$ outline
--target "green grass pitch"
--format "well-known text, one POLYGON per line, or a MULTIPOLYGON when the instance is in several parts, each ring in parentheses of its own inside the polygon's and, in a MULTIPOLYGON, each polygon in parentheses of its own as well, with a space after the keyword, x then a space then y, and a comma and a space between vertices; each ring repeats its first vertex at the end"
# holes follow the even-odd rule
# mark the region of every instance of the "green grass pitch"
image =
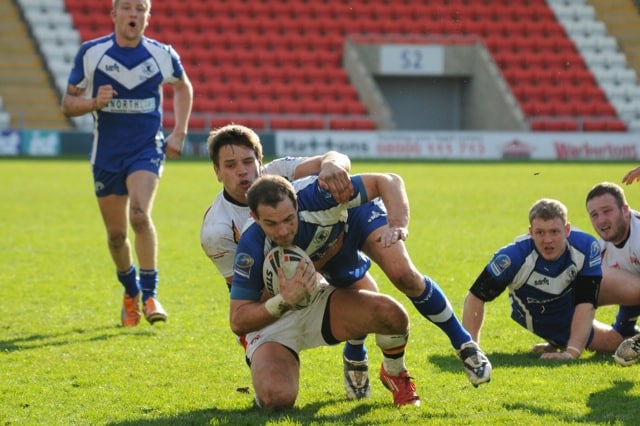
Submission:
MULTIPOLYGON (((367 339, 372 377, 372 398, 346 402, 342 385, 341 345, 303 352, 300 394, 295 409, 271 414, 253 408, 253 389, 241 349, 228 327, 228 293, 225 285, 199 246, 199 227, 204 212, 220 188, 209 161, 168 161, 155 204, 154 217, 159 236, 160 299, 169 313, 169 322, 151 327, 145 322, 133 330, 119 327, 121 292, 107 250, 104 232, 93 192, 89 165, 86 160, 1 160, 0 168, 0 425, 212 425, 409 424, 450 425, 531 425, 638 424, 640 366, 619 368, 608 355, 588 353, 575 363, 540 361, 527 350, 540 341, 509 319, 506 294, 489 304, 481 343, 495 367, 491 383, 476 389, 468 381, 445 335, 421 317, 404 296, 389 283, 375 266, 371 269, 382 290, 401 300, 411 315, 412 329, 406 360, 423 402, 421 407, 394 408, 391 396, 376 378, 381 359, 372 336, 367 339)), ((406 243, 416 266, 441 284, 459 317, 467 289, 495 250, 527 230, 527 210, 538 197, 556 197, 568 206, 572 225, 593 232, 584 208, 584 198, 591 185, 603 180, 618 182, 635 163, 450 163, 354 162, 353 172, 390 171, 403 175, 411 204, 410 236, 406 243)), ((640 209, 640 183, 625 188, 630 204, 640 209)), ((607 307, 598 310, 597 318, 611 323, 616 309, 607 307)))

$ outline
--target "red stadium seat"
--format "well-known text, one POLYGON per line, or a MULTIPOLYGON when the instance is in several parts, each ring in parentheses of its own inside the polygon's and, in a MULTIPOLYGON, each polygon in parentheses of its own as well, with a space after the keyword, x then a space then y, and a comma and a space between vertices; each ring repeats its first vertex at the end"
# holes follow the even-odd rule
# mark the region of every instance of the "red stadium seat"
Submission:
MULTIPOLYGON (((252 0, 238 2, 197 0, 184 5, 174 2, 156 2, 148 33, 162 41, 167 33, 179 53, 195 88, 194 112, 226 113, 249 120, 247 113, 257 113, 264 120, 274 116, 275 126, 264 122, 264 126, 291 128, 317 128, 318 122, 291 121, 298 114, 326 114, 325 123, 331 115, 363 118, 336 117, 331 124, 331 128, 374 129, 375 125, 342 66, 343 45, 347 35, 362 33, 388 35, 383 41, 400 43, 423 42, 423 35, 472 35, 482 38, 529 119, 535 116, 553 117, 548 120, 530 122, 532 129, 564 131, 575 128, 584 117, 609 117, 589 126, 620 129, 621 122, 573 43, 545 0, 455 0, 389 1, 351 0, 347 3, 327 0, 321 2, 252 0), (576 119, 560 120, 574 115, 576 119)), ((111 32, 113 24, 105 7, 105 13, 98 13, 85 0, 64 0, 84 40, 111 32)), ((441 37, 441 42, 456 42, 460 37, 441 37)), ((166 96, 163 109, 171 108, 170 96, 166 96)))

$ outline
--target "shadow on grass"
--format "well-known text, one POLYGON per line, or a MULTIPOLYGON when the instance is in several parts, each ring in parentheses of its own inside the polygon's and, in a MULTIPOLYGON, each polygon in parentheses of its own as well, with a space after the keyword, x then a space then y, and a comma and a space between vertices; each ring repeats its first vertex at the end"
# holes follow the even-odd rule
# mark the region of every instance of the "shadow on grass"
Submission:
POLYGON ((634 395, 630 395, 629 392, 636 384, 632 381, 623 380, 625 381, 614 381, 610 387, 601 391, 594 392, 589 395, 586 404, 590 411, 586 414, 582 415, 572 415, 565 412, 542 408, 522 403, 504 404, 504 407, 508 410, 522 410, 540 416, 551 416, 557 419, 567 422, 595 424, 593 423, 599 423, 629 425, 638 425, 638 407, 640 403, 640 397, 634 395))
MULTIPOLYGON (((487 352, 487 355, 494 369, 504 367, 530 367, 534 366, 555 367, 563 366, 570 362, 576 362, 582 364, 600 364, 613 363, 612 354, 600 353, 591 353, 577 361, 549 360, 541 360, 540 355, 532 352, 506 353, 499 352, 487 352)), ((456 372, 460 370, 460 361, 453 353, 451 356, 437 355, 429 355, 428 360, 444 371, 456 372)))
MULTIPOLYGON (((118 325, 112 325, 93 328, 76 328, 69 330, 44 334, 35 334, 17 337, 12 339, 0 339, 0 353, 10 353, 47 347, 63 346, 76 343, 96 341, 104 341, 113 337, 121 335, 124 332, 131 332, 118 325)), ((153 334, 151 330, 135 330, 135 334, 153 334)))
MULTIPOLYGON (((117 426, 200 425, 263 425, 268 423, 303 424, 315 423, 320 424, 330 423, 337 424, 358 424, 357 419, 368 414, 372 409, 376 409, 380 406, 373 403, 354 402, 354 406, 346 411, 339 409, 346 404, 344 400, 329 399, 320 402, 308 404, 303 407, 277 411, 265 411, 254 406, 250 408, 226 409, 206 409, 164 418, 107 423, 108 425, 117 426), (330 412, 340 411, 339 413, 333 414, 320 413, 325 410, 330 412)), ((371 418, 367 417, 366 424, 387 424, 385 421, 371 423, 371 418)), ((364 420, 361 424, 365 424, 364 420)))

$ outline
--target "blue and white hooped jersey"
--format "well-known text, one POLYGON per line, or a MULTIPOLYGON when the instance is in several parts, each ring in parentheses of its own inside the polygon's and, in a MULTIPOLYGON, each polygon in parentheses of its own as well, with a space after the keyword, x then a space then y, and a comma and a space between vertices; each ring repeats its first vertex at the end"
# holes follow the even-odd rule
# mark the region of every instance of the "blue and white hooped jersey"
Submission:
MULTIPOLYGON (((344 204, 338 204, 333 198, 330 193, 319 186, 317 176, 311 176, 292 182, 297 193, 299 226, 293 244, 303 248, 313 261, 322 257, 326 250, 336 243, 340 235, 344 230, 349 208, 361 205, 368 201, 365 188, 360 176, 352 176, 351 181, 354 188, 354 194, 349 202, 344 204)), ((262 266, 266 255, 274 246, 273 242, 266 236, 260 225, 254 222, 249 225, 242 234, 239 241, 234 264, 234 273, 231 290, 231 299, 259 300, 264 286, 262 272, 262 266)), ((356 265, 345 265, 345 267, 356 267, 356 265)))
POLYGON ((625 242, 622 247, 617 247, 612 243, 600 240, 601 247, 603 252, 603 262, 604 266, 618 268, 636 274, 640 274, 640 213, 636 211, 631 211, 630 226, 630 233, 628 238, 625 242))
POLYGON ((126 162, 127 158, 153 144, 161 154, 164 149, 164 137, 162 133, 162 84, 176 82, 182 78, 184 70, 178 55, 170 46, 145 37, 141 41, 136 47, 121 47, 117 45, 114 33, 110 35, 83 43, 76 57, 68 80, 68 84, 84 89, 88 96, 95 97, 100 86, 110 84, 117 93, 108 105, 98 111, 94 111, 94 135, 91 163, 109 171, 119 171, 126 162))
POLYGON ((514 243, 504 247, 495 253, 487 268, 488 272, 500 282, 509 288, 512 310, 511 316, 515 321, 536 334, 544 337, 548 332, 564 325, 570 325, 575 308, 573 301, 573 284, 577 276, 602 276, 601 266, 602 262, 600 246, 596 239, 589 234, 573 228, 568 237, 567 249, 558 260, 550 262, 544 259, 536 249, 534 242, 529 235, 524 235, 516 239, 514 243))

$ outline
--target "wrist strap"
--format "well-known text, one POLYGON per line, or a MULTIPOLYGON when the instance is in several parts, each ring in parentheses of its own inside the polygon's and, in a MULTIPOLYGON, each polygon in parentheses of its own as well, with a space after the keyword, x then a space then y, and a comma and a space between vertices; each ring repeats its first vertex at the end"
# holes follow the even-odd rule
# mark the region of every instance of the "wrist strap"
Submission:
POLYGON ((578 358, 579 358, 582 352, 583 351, 573 346, 567 346, 566 350, 564 351, 566 352, 573 356, 577 359, 578 358), (575 355, 569 352, 570 351, 575 352, 575 355))
POLYGON ((276 318, 279 318, 291 308, 284 300, 281 294, 277 294, 269 299, 265 303, 265 307, 269 314, 276 318))

